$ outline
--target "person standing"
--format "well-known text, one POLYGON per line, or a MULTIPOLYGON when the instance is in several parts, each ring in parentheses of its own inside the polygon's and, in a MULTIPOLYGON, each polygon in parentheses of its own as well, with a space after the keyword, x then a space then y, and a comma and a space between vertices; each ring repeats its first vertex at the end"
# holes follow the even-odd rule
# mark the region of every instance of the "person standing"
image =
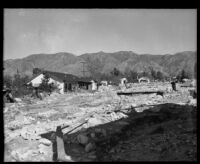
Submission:
POLYGON ((172 88, 173 91, 177 91, 176 88, 176 80, 175 79, 171 82, 172 88))

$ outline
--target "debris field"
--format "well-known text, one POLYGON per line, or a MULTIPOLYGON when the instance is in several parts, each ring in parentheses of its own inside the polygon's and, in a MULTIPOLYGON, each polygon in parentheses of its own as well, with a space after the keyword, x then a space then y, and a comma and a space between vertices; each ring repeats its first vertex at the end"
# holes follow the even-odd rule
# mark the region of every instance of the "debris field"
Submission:
POLYGON ((177 91, 172 91, 170 83, 155 82, 157 83, 136 83, 132 84, 128 87, 101 86, 98 91, 94 92, 85 91, 75 92, 69 92, 65 94, 52 93, 50 96, 46 96, 43 100, 31 98, 27 96, 15 103, 5 103, 4 112, 4 161, 80 161, 178 161, 197 161, 197 143, 196 126, 197 116, 196 112, 197 108, 196 99, 191 96, 190 91, 191 87, 183 87, 177 86, 177 91), (57 138, 57 127, 61 127, 60 135, 57 138), (116 94, 118 93, 138 93, 136 94, 116 94), (157 94, 163 91, 163 95, 157 94))

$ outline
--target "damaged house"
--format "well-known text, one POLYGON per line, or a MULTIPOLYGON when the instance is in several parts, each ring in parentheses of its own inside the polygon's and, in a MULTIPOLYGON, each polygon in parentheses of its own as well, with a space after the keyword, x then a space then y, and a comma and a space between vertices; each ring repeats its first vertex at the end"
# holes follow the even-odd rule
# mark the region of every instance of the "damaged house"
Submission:
POLYGON ((49 80, 49 84, 52 83, 58 86, 59 89, 61 94, 63 94, 66 92, 72 91, 76 91, 79 88, 89 90, 95 90, 97 89, 95 81, 88 78, 80 78, 76 76, 71 74, 67 74, 59 72, 55 72, 43 70, 44 71, 37 73, 39 74, 35 74, 33 78, 26 84, 28 85, 31 83, 33 87, 38 87, 42 82, 43 77, 44 79, 44 75, 45 73, 49 75, 50 79, 49 80))

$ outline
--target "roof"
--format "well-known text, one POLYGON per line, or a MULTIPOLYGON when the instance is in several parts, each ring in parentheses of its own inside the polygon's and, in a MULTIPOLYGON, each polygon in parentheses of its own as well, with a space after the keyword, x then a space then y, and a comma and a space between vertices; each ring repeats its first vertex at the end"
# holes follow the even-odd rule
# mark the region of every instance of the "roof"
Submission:
POLYGON ((46 73, 53 79, 57 81, 62 82, 65 80, 69 82, 73 82, 78 81, 79 78, 76 76, 71 74, 67 74, 59 72, 55 72, 44 70, 43 72, 36 75, 32 78, 31 79, 29 82, 31 81, 38 76, 42 74, 46 73))
POLYGON ((81 77, 77 80, 79 81, 84 82, 91 82, 93 79, 90 77, 81 77))
POLYGON ((57 72, 45 71, 45 73, 46 73, 52 78, 55 80, 62 82, 65 80, 69 82, 74 82, 78 80, 79 78, 76 76, 71 74, 67 74, 59 72, 57 72))

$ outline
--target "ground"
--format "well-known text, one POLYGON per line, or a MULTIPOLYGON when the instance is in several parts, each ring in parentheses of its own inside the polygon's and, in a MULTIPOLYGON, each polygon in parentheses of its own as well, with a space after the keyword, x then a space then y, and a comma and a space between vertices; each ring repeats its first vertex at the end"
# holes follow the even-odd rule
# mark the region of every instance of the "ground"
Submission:
POLYGON ((21 102, 15 103, 6 103, 4 110, 4 161, 53 161, 53 151, 55 140, 55 133, 57 126, 66 127, 62 129, 63 134, 64 148, 58 146, 58 154, 65 157, 70 161, 197 161, 197 155, 196 117, 196 99, 192 99, 188 91, 192 88, 176 86, 178 91, 167 91, 171 83, 153 83, 135 84, 129 85, 128 89, 111 86, 107 86, 102 87, 96 92, 81 91, 76 93, 70 93, 62 94, 54 93, 40 100, 29 97, 23 98, 21 102), (153 94, 140 94, 128 96, 122 95, 118 96, 116 92, 127 92, 160 91, 165 91, 164 96, 153 94))

